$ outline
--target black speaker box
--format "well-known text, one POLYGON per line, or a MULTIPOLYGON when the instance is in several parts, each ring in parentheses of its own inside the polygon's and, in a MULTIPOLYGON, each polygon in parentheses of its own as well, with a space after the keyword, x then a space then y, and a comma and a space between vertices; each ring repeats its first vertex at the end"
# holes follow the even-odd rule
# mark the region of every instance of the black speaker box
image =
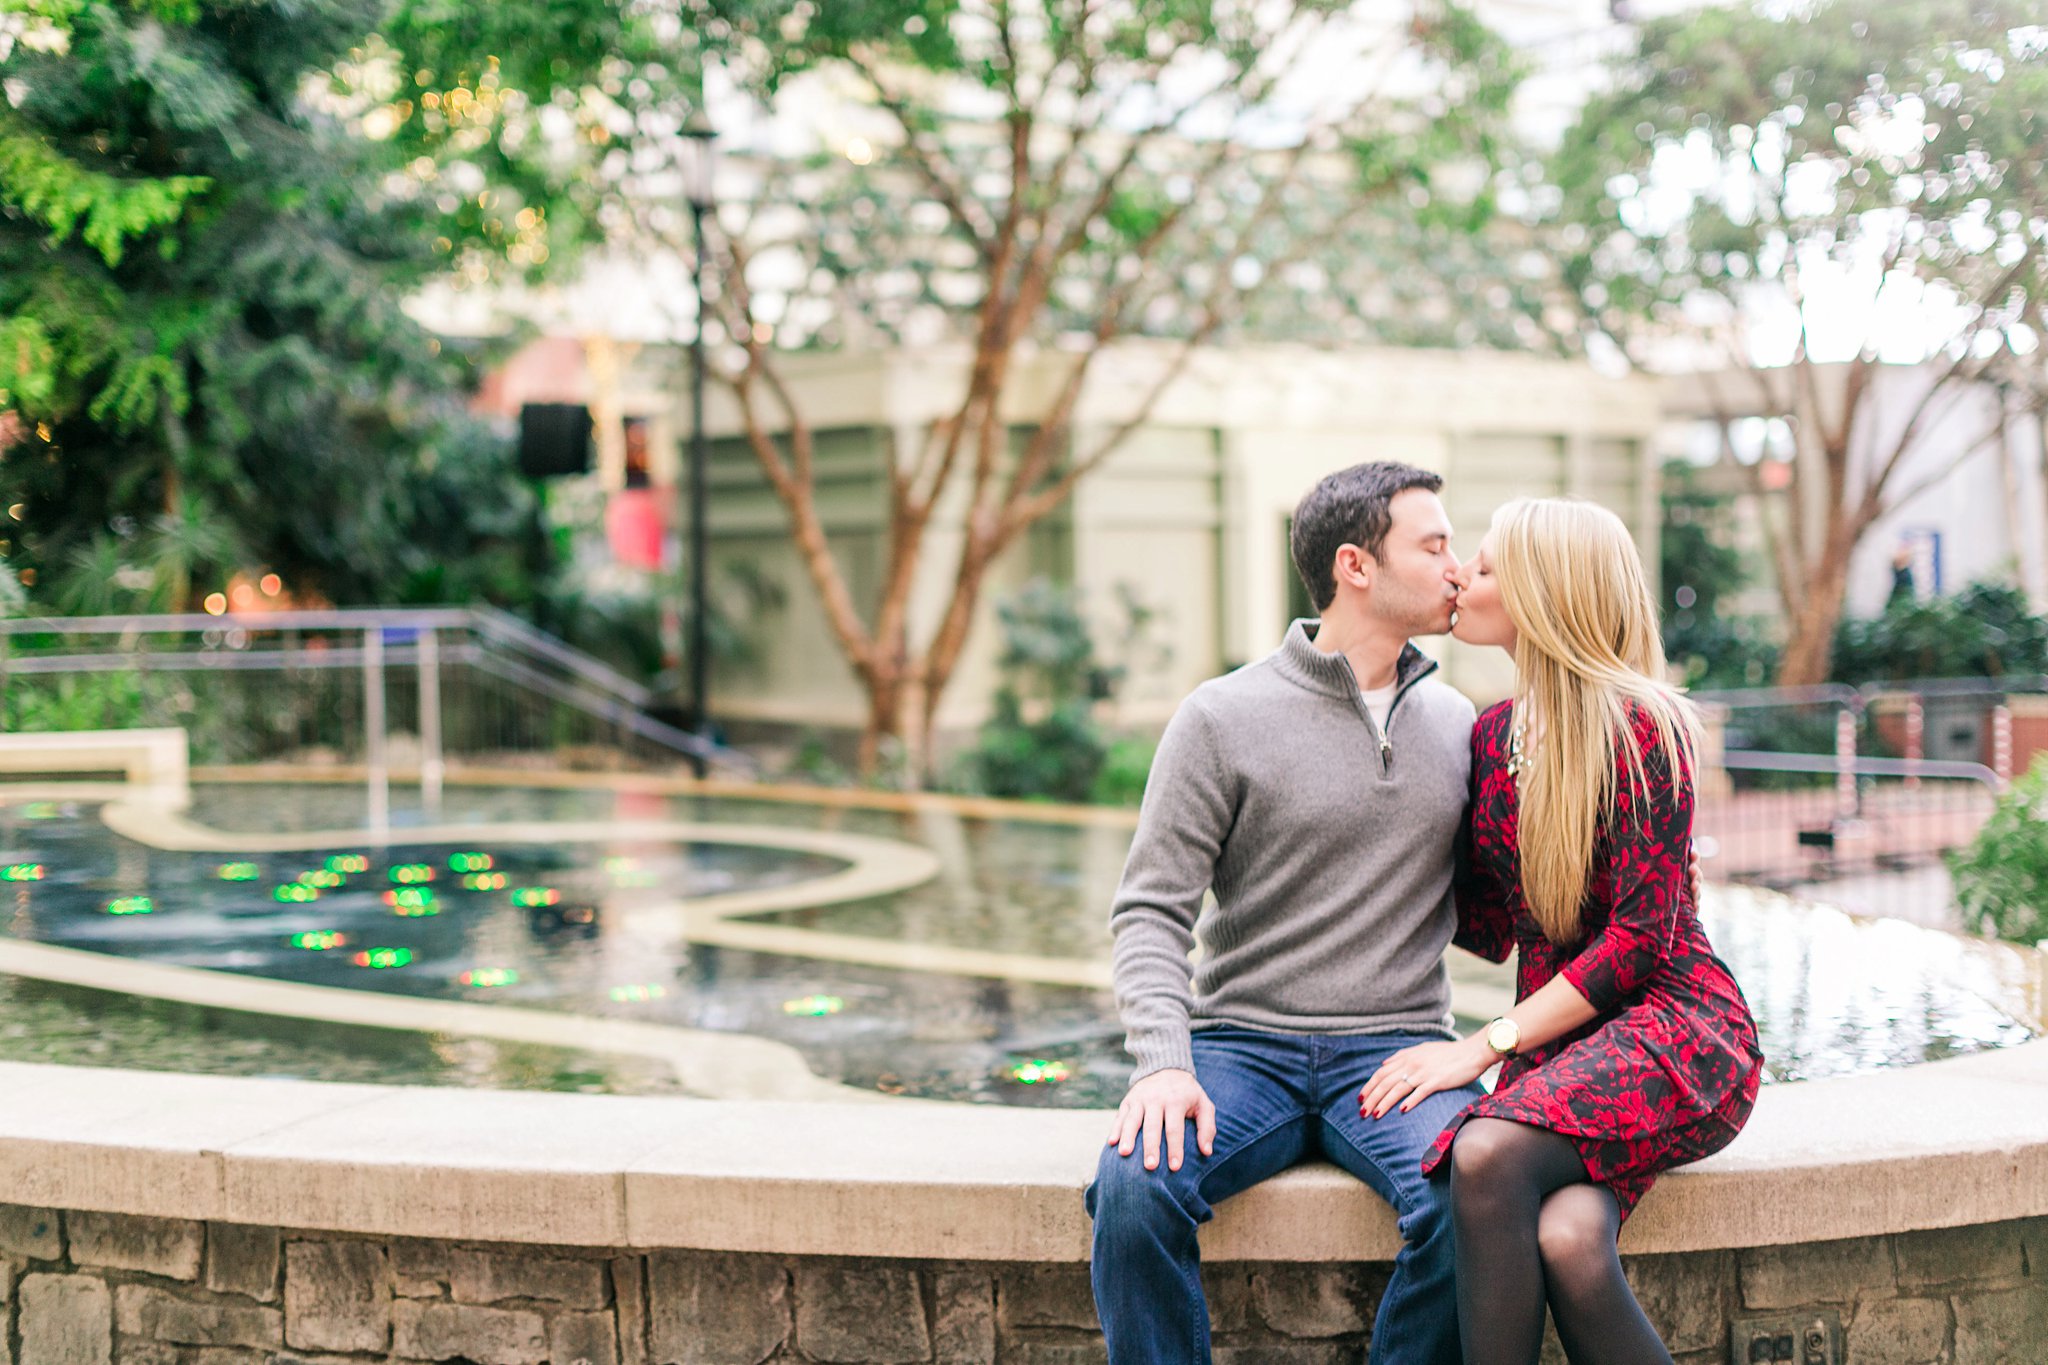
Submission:
POLYGON ((521 472, 529 478, 546 478, 587 472, 591 466, 593 424, 587 407, 579 404, 527 404, 522 407, 520 422, 519 461, 521 472))

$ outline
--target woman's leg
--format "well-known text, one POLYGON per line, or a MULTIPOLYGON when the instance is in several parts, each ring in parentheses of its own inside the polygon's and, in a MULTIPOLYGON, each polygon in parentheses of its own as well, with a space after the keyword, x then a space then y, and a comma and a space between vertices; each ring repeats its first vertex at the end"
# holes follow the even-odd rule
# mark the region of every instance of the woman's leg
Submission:
POLYGON ((1537 1231, 1545 1198, 1563 1187, 1585 1182, 1589 1177, 1576 1149, 1568 1139, 1547 1130, 1502 1119, 1475 1118, 1460 1128, 1451 1151, 1451 1204, 1455 1235, 1456 1295, 1465 1365, 1535 1365, 1541 1348, 1546 1289, 1537 1231))
POLYGON ((1624 1276, 1616 1247, 1621 1215, 1612 1192, 1600 1186, 1582 1182, 1557 1189, 1542 1202, 1538 1225, 1538 1242, 1551 1313, 1567 1355, 1573 1365, 1671 1365, 1672 1358, 1644 1314, 1624 1276))

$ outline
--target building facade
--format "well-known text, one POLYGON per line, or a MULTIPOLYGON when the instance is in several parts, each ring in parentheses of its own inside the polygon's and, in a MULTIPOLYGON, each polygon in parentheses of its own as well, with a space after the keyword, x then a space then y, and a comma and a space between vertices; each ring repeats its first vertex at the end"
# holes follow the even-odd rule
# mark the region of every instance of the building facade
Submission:
MULTIPOLYGON (((1157 728, 1195 684, 1270 651, 1307 600, 1287 553, 1288 524, 1298 499, 1325 474, 1367 459, 1402 459, 1441 473, 1461 555, 1475 550, 1497 505, 1517 495, 1577 493, 1615 509, 1632 529, 1649 565, 1656 566, 1660 492, 1651 439, 1660 417, 1655 383, 1603 377, 1576 363, 1480 352, 1243 348, 1200 352, 1115 455, 1006 557, 984 597, 968 655, 940 707, 939 729, 954 732, 979 724, 998 678, 995 601, 1037 575, 1077 586, 1114 658, 1120 589, 1155 614, 1156 649, 1137 650, 1113 719, 1132 728, 1157 728)), ((783 608, 756 626, 750 661, 720 669, 713 709, 725 719, 853 727, 863 718, 859 688, 839 657, 789 539, 783 512, 740 434, 737 410, 715 402, 708 422, 713 438, 711 551, 715 564, 740 562, 782 584, 783 608)), ((896 450, 911 450, 964 386, 966 356, 939 352, 791 357, 786 363, 794 397, 818 433, 819 502, 858 604, 875 601, 887 543, 885 471, 896 450)), ((1164 349, 1132 345, 1099 358, 1077 412, 1075 442, 1083 450, 1128 418, 1167 358, 1164 349)), ((949 600, 962 509, 941 508, 913 598, 914 630, 929 631, 949 600)), ((1505 657, 1439 640, 1422 643, 1445 662, 1448 680, 1482 699, 1504 694, 1509 682, 1505 657)), ((1050 354, 1025 362, 1008 421, 1022 440, 1071 361, 1050 354)))
MULTIPOLYGON (((1403 459, 1442 474, 1460 555, 1475 551, 1495 508, 1513 496, 1576 493, 1608 505, 1626 520, 1654 571, 1660 519, 1654 437, 1661 415, 1655 381, 1603 377, 1580 363, 1485 352, 1254 347, 1199 351, 1110 460, 1000 561, 983 597, 970 645, 937 716, 941 734, 967 731, 982 721, 999 680, 997 602, 1037 576, 1077 586, 1107 655, 1130 668, 1109 720, 1135 730, 1157 729, 1195 684, 1270 651, 1308 600, 1287 554, 1288 525, 1297 500, 1324 474, 1369 459, 1403 459), (1143 648, 1126 638, 1122 595, 1152 613, 1143 648)), ((708 407, 711 582, 740 577, 770 586, 776 605, 745 620, 746 650, 714 667, 712 712, 743 729, 857 729, 865 716, 861 690, 839 653, 789 534, 786 515, 745 440, 738 407, 714 386, 708 407)), ((873 609, 887 556, 887 462, 913 450, 964 391, 969 357, 959 350, 787 355, 781 361, 794 401, 815 433, 818 508, 856 604, 873 609)), ((689 424, 685 358, 673 348, 555 337, 536 342, 491 391, 491 403, 509 415, 521 401, 583 401, 593 412, 597 457, 591 479, 610 496, 627 496, 626 427, 653 445, 647 465, 654 493, 680 527, 689 424)), ((1133 342, 1098 357, 1074 418, 1074 447, 1086 450, 1130 418, 1174 352, 1133 342)), ((914 639, 928 637, 949 601, 963 508, 942 503, 929 534, 911 604, 914 639)), ((1021 361, 1004 416, 1020 446, 1051 401, 1072 357, 1048 352, 1021 361)), ((1437 640, 1420 642, 1445 662, 1447 679, 1483 700, 1506 692, 1506 658, 1437 640)))

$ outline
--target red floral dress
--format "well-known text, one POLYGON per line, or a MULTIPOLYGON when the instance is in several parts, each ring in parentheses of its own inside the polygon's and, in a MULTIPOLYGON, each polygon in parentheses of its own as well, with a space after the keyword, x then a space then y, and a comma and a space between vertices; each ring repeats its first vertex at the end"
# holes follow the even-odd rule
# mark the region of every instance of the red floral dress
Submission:
MULTIPOLYGON (((1474 730, 1469 842, 1457 860, 1458 945, 1497 963, 1518 948, 1518 1002, 1561 973, 1600 1013, 1580 1029, 1506 1061, 1494 1093, 1475 1102, 1443 1131, 1423 1163, 1427 1174, 1443 1164, 1460 1124, 1474 1116, 1501 1118, 1553 1130, 1574 1141, 1593 1181, 1612 1189, 1625 1219, 1662 1170, 1702 1158, 1727 1145, 1748 1118, 1761 1082, 1762 1058, 1751 1013, 1732 976, 1712 951, 1685 888, 1694 800, 1689 773, 1674 782, 1647 715, 1638 716, 1633 738, 1643 756, 1648 793, 1627 798, 1596 846, 1579 944, 1559 948, 1545 937, 1528 911, 1519 884, 1516 783, 1508 768, 1512 704, 1503 702, 1481 715, 1474 730)), ((1617 790, 1634 785, 1624 756, 1617 790)))

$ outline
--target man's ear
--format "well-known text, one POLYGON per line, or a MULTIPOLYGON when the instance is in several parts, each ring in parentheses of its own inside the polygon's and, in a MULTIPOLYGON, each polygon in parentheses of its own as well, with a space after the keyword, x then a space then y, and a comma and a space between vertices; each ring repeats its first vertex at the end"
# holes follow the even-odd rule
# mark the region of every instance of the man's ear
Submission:
POLYGON ((1337 550, 1334 561, 1334 575, 1338 580, 1358 589, 1367 589, 1371 587, 1372 574, 1376 566, 1371 557, 1358 545, 1344 544, 1337 550))

